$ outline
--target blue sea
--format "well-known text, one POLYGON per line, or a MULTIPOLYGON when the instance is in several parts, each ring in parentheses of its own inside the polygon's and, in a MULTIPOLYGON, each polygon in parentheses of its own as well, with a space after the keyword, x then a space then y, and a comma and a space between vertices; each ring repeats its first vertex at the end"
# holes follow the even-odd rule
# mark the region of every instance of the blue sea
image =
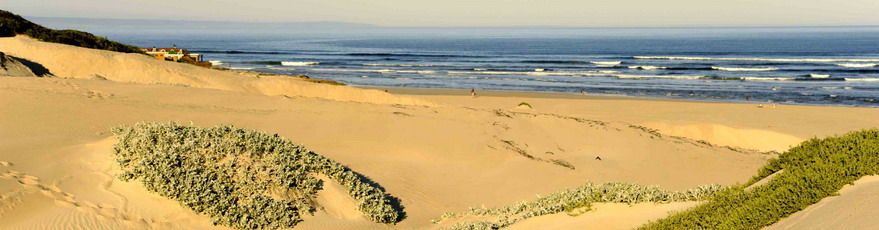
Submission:
POLYGON ((476 89, 552 92, 578 94, 583 90, 590 94, 714 101, 742 101, 747 97, 751 102, 793 104, 861 106, 879 107, 879 27, 768 27, 744 28, 406 28, 295 29, 243 29, 177 28, 170 27, 143 29, 134 28, 91 31, 114 40, 143 47, 168 47, 174 45, 201 54, 218 65, 239 70, 251 70, 328 79, 359 86, 476 89))

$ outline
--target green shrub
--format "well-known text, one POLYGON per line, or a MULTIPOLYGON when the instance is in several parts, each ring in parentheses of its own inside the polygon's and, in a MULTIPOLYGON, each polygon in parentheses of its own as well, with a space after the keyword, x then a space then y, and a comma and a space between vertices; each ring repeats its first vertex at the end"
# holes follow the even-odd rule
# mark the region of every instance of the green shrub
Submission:
POLYGON ((198 213, 207 214, 215 223, 238 229, 269 229, 290 228, 302 221, 301 214, 312 214, 316 208, 315 195, 322 186, 322 181, 314 177, 314 173, 322 174, 336 181, 347 189, 348 194, 358 201, 358 209, 368 218, 379 223, 396 223, 403 217, 402 209, 395 200, 363 176, 340 164, 306 149, 278 136, 226 126, 203 128, 178 125, 174 123, 140 123, 133 126, 123 126, 112 129, 119 141, 114 147, 114 155, 122 170, 118 177, 124 181, 139 180, 146 189, 175 200, 198 213))
POLYGON ((564 211, 571 212, 578 209, 591 207, 591 203, 601 202, 629 203, 690 201, 704 200, 723 188, 719 185, 707 185, 683 191, 670 191, 661 189, 655 186, 646 186, 629 183, 611 183, 595 184, 589 183, 572 190, 565 190, 557 192, 530 202, 521 202, 511 205, 495 208, 470 208, 468 212, 458 213, 446 213, 438 219, 432 221, 438 223, 446 219, 467 216, 495 216, 495 221, 482 221, 458 223, 446 229, 455 230, 480 229, 497 229, 505 227, 528 218, 545 215, 559 213, 564 211))
POLYGON ((0 10, 0 37, 11 37, 20 34, 26 35, 39 40, 47 42, 60 43, 82 47, 129 53, 143 53, 140 49, 134 46, 124 44, 112 41, 102 37, 98 37, 86 32, 71 30, 54 30, 36 24, 8 11, 0 10))
POLYGON ((850 184, 864 176, 877 174, 879 170, 879 129, 870 129, 822 139, 813 139, 806 141, 782 154, 776 159, 772 159, 747 183, 733 187, 719 193, 707 203, 641 227, 641 229, 759 229, 768 226, 825 198, 834 195, 846 184, 850 184), (765 184, 745 190, 749 186, 779 171, 765 184))

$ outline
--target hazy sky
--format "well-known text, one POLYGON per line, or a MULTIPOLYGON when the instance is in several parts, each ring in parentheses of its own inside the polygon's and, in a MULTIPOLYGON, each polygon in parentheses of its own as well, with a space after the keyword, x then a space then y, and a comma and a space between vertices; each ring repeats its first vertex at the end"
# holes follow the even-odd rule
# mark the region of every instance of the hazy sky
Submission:
POLYGON ((524 26, 543 25, 566 26, 739 26, 784 25, 879 25, 879 0, 599 0, 436 0, 432 1, 414 0, 196 0, 192 1, 174 0, 0 0, 0 9, 9 10, 27 16, 150 19, 247 21, 334 21, 367 23, 388 26, 524 26))

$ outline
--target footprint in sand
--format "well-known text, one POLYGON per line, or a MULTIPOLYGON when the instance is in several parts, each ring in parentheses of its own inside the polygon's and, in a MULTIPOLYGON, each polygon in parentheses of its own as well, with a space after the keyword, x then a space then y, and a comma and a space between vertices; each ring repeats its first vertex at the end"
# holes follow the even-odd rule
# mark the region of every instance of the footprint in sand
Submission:
MULTIPOLYGON (((12 193, 0 194, 0 216, 21 202, 21 196, 25 193, 37 192, 53 199, 54 203, 60 207, 73 208, 78 211, 96 216, 103 219, 110 220, 119 220, 133 227, 144 229, 153 228, 157 223, 153 221, 128 213, 109 205, 100 204, 100 205, 85 201, 77 201, 74 195, 63 191, 55 185, 46 185, 41 183, 39 178, 17 171, 9 170, 5 173, 0 173, 0 178, 12 179, 20 183, 23 187, 17 190, 12 193)), ((3 162, 2 166, 8 166, 12 164, 8 162, 3 162)))
POLYGON ((78 207, 78 204, 73 202, 70 202, 62 200, 54 200, 54 203, 57 205, 62 206, 60 207, 76 208, 78 207))
POLYGON ((39 188, 40 183, 39 179, 35 177, 27 175, 21 175, 23 176, 18 176, 18 182, 25 185, 38 186, 39 188))

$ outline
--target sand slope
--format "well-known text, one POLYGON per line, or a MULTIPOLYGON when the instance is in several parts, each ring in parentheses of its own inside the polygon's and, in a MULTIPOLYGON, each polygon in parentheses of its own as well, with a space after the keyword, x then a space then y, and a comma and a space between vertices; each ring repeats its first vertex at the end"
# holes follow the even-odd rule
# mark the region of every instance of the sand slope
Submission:
POLYGON ((839 196, 834 196, 823 199, 819 202, 810 206, 803 210, 792 215, 765 229, 769 230, 794 229, 876 229, 879 218, 879 209, 875 208, 879 205, 879 176, 867 176, 858 180, 852 185, 848 185, 841 189, 839 196))
POLYGON ((391 95, 377 90, 366 90, 322 84, 309 83, 283 76, 246 77, 234 72, 213 70, 185 64, 160 61, 145 55, 120 53, 115 52, 83 48, 60 44, 41 42, 22 35, 0 39, 0 52, 5 52, 10 55, 23 58, 41 64, 56 76, 64 78, 93 79, 105 79, 113 81, 149 84, 180 84, 198 88, 206 88, 232 91, 257 93, 269 95, 284 95, 294 97, 311 97, 335 100, 387 104, 429 105, 430 103, 415 99, 391 95))
MULTIPOLYGON (((190 214, 168 215, 168 209, 181 208, 172 201, 132 203, 150 193, 135 185, 111 180, 105 165, 94 171, 88 162, 112 162, 106 138, 111 127, 143 121, 177 121, 204 126, 227 123, 282 135, 370 177, 402 200, 408 218, 393 227, 352 218, 349 212, 342 210, 347 205, 328 205, 328 215, 319 214, 298 226, 304 229, 374 229, 391 228, 410 229, 435 228, 429 221, 447 211, 459 212, 482 204, 490 206, 501 205, 534 198, 534 194, 544 194, 581 185, 587 181, 602 182, 614 181, 635 182, 675 189, 682 189, 710 183, 730 184, 746 180, 765 160, 765 155, 701 145, 690 140, 655 136, 624 123, 581 120, 575 117, 510 110, 489 110, 452 107, 427 107, 340 102, 303 98, 290 98, 164 85, 145 85, 94 80, 23 78, 5 78, 0 83, 0 97, 13 99, 0 101, 0 140, 0 160, 12 162, 16 171, 36 176, 46 185, 56 184, 61 192, 70 193, 80 201, 128 210, 133 215, 159 221, 162 216, 189 217, 193 222, 178 222, 182 228, 201 228, 208 219, 190 214), (94 142, 91 158, 81 161, 67 149, 94 142), (566 161, 577 168, 573 170, 544 161, 532 160, 522 156, 519 149, 540 159, 557 159, 566 161), (113 186, 131 185, 114 195, 98 193, 111 181, 113 186)), ((22 208, 48 214, 50 209, 62 211, 71 209, 48 200, 42 202, 32 201, 5 211, 9 213, 22 213, 22 208)), ((2 181, 13 185, 0 187, 0 194, 22 187, 7 179, 2 181)), ((15 226, 36 226, 44 223, 32 219, 15 226)), ((58 222, 75 225, 87 220, 71 219, 58 222)), ((119 214, 114 214, 112 223, 124 223, 119 214)), ((108 223, 97 229, 114 229, 116 225, 108 223)))
MULTIPOLYGON (((355 215, 347 198, 330 184, 320 197, 324 210, 309 218, 296 229, 434 229, 442 227, 429 221, 445 212, 461 212, 472 206, 497 206, 535 198, 535 194, 545 194, 591 182, 632 182, 672 189, 684 189, 710 183, 733 184, 746 181, 771 156, 755 151, 730 149, 689 138, 670 136, 641 124, 713 124, 751 129, 767 130, 800 138, 826 135, 833 131, 876 126, 876 109, 811 107, 804 106, 754 112, 753 107, 734 104, 600 98, 581 99, 493 96, 397 96, 378 91, 307 83, 283 77, 258 78, 159 61, 136 55, 87 50, 18 37, 0 39, 0 51, 21 55, 44 66, 61 78, 0 78, 0 217, 1 229, 225 229, 167 199, 145 191, 139 184, 115 181, 109 129, 142 121, 173 121, 201 126, 228 124, 278 134, 341 163, 374 180, 402 202, 408 217, 396 225, 375 224, 355 215), (514 109, 523 100, 534 106, 531 110, 514 109), (92 79, 95 74, 111 81, 92 79), (569 167, 552 162, 566 162, 569 167), (435 103, 443 106, 420 106, 435 103)), ((560 226, 635 226, 683 206, 670 205, 642 209, 608 208, 559 222, 560 226)), ((532 224, 551 224, 537 218, 532 224)), ((556 215, 544 217, 555 223, 556 215)))
POLYGON ((867 128, 879 127, 879 108, 838 107, 824 107, 793 105, 780 105, 776 108, 757 108, 755 104, 682 101, 620 97, 586 96, 554 93, 540 94, 521 92, 495 91, 479 91, 480 97, 475 98, 469 97, 469 90, 424 90, 400 88, 390 90, 391 93, 405 94, 437 102, 486 109, 506 109, 513 108, 521 102, 527 102, 533 106, 533 111, 561 114, 605 121, 621 121, 654 129, 663 134, 686 137, 691 139, 708 141, 714 144, 757 149, 762 151, 785 150, 803 140, 815 137, 820 138, 867 128))

